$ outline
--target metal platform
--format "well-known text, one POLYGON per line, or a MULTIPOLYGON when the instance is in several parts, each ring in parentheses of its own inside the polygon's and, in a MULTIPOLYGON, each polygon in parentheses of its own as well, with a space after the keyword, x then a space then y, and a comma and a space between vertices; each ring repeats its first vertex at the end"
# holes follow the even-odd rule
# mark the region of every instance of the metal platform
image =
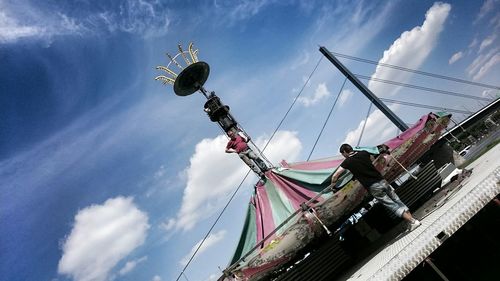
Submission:
POLYGON ((460 187, 443 198, 438 203, 438 207, 421 219, 423 225, 412 232, 401 234, 388 245, 368 260, 347 279, 351 281, 372 280, 401 280, 443 243, 446 239, 452 235, 500 192, 500 149, 496 146, 466 168, 473 169, 472 175, 462 183, 460 187))

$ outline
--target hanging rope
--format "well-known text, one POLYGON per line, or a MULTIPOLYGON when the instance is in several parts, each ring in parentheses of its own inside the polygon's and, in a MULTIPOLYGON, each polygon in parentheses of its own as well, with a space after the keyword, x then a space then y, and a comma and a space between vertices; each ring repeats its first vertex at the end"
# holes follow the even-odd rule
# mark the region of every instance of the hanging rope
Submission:
POLYGON ((262 150, 263 153, 267 147, 274 136, 278 130, 281 126, 284 121, 295 104, 301 94, 319 65, 323 58, 323 56, 321 56, 312 72, 311 73, 308 78, 305 82, 303 86, 297 95, 287 111, 272 134, 270 138, 267 142, 262 150))
MULTIPOLYGON (((208 237, 215 226, 218 222, 225 211, 239 190, 250 173, 251 170, 249 168, 245 176, 231 196, 226 204, 200 243, 188 261, 179 275, 176 280, 177 281, 183 276, 186 278, 185 271, 201 247, 208 237)), ((277 131, 284 121, 299 97, 312 76, 315 72, 320 63, 324 56, 321 56, 316 65, 296 97, 295 98, 292 104, 285 114, 262 150, 262 151, 258 150, 262 156, 264 151, 277 131)), ((254 145, 257 149, 259 148, 254 145)))
POLYGON ((336 104, 342 93, 342 91, 344 87, 347 80, 347 77, 346 77, 343 82, 343 83, 335 100, 326 119, 312 148, 307 159, 308 162, 318 142, 331 115, 336 104))
POLYGON ((358 141, 356 146, 359 146, 364 132, 364 130, 368 120, 367 120, 371 110, 373 104, 370 100, 370 104, 365 118, 365 122, 364 123, 361 131, 360 134, 358 141))
POLYGON ((179 280, 181 276, 185 275, 185 271, 199 250, 205 241, 208 237, 215 226, 227 208, 231 201, 232 201, 236 194, 239 190, 250 173, 251 170, 249 169, 243 179, 238 186, 231 196, 226 204, 206 234, 188 261, 179 275, 176 280, 177 281, 179 280))

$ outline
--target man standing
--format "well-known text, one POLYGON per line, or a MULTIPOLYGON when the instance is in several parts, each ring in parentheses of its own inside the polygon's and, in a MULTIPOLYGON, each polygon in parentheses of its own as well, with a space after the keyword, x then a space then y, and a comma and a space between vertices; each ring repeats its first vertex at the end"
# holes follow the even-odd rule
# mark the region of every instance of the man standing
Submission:
POLYGON ((383 177, 379 171, 374 167, 369 153, 365 151, 354 151, 352 147, 348 144, 342 144, 340 148, 340 153, 346 158, 341 164, 332 177, 331 181, 333 186, 335 184, 338 178, 345 170, 349 170, 353 175, 371 194, 375 198, 387 208, 393 212, 399 217, 401 217, 406 220, 409 224, 408 230, 411 231, 421 225, 421 222, 414 218, 409 211, 408 207, 402 202, 387 181, 383 177))
POLYGON ((230 140, 227 144, 225 152, 228 153, 237 153, 242 160, 256 173, 258 174, 261 179, 265 179, 264 173, 267 169, 267 167, 263 161, 251 150, 247 143, 250 139, 245 138, 241 136, 234 131, 230 129, 227 133, 230 138, 230 140))

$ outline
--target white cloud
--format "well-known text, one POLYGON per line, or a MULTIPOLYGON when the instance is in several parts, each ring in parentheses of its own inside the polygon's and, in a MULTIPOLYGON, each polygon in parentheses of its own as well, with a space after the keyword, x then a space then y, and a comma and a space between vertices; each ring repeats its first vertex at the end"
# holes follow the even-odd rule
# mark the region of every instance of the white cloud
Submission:
POLYGON ((193 246, 190 252, 181 259, 180 264, 180 265, 185 266, 193 255, 197 249, 198 249, 195 256, 194 259, 198 257, 205 251, 219 242, 224 238, 226 234, 226 230, 222 230, 218 232, 213 234, 210 234, 200 247, 200 244, 201 244, 203 240, 201 240, 193 246))
MULTIPOLYGON (((175 219, 171 218, 160 226, 166 230, 188 230, 194 227, 197 222, 214 214, 226 201, 228 196, 237 186, 243 178, 249 168, 241 161, 237 155, 223 153, 228 140, 226 136, 220 135, 213 139, 204 139, 196 145, 195 152, 191 157, 189 167, 186 167, 187 181, 180 209, 175 219)), ((278 131, 274 137, 265 152, 266 157, 274 164, 284 158, 290 161, 295 160, 298 156, 302 147, 300 142, 294 132, 284 131, 278 131)), ((262 148, 268 137, 259 137, 254 142, 262 148)))
MULTIPOLYGON (((302 145, 300 141, 297 136, 297 132, 285 131, 278 131, 273 138, 264 152, 267 158, 273 163, 278 163, 285 159, 290 162, 296 161, 302 149, 302 145)), ((263 148, 269 137, 265 136, 257 138, 256 143, 259 147, 263 148)))
POLYGON ((474 80, 478 80, 484 76, 492 67, 498 63, 499 48, 495 48, 484 54, 480 54, 467 68, 468 73, 474 80))
MULTIPOLYGON (((388 50, 384 51, 384 55, 379 62, 382 63, 396 65, 416 69, 424 62, 434 47, 438 39, 438 36, 443 29, 445 21, 452 7, 448 4, 442 3, 436 3, 427 11, 425 20, 421 26, 414 27, 412 30, 403 32, 399 38, 395 40, 388 50)), ((411 74, 405 72, 387 68, 378 65, 372 78, 386 79, 400 82, 404 82, 408 80, 411 74)), ((388 86, 378 82, 370 81, 368 87, 376 94, 394 95, 399 89, 392 86, 388 86)))
POLYGON ((498 0, 486 0, 483 4, 475 20, 474 21, 475 24, 481 20, 483 18, 491 11, 495 8, 496 7, 494 6, 499 4, 494 2, 498 2, 498 0))
POLYGON ((486 75, 489 71, 491 69, 496 65, 500 63, 500 53, 497 52, 491 57, 487 60, 481 66, 477 72, 473 77, 473 80, 477 81, 478 80, 479 80, 486 75))
POLYGON ((22 5, 9 5, 5 3, 0 3, 0 33, 0 43, 13 43, 24 38, 43 40, 50 42, 54 36, 67 35, 80 35, 88 31, 83 22, 79 19, 73 18, 60 11, 56 7, 48 12, 44 12, 35 6, 31 6, 25 3, 22 5))
MULTIPOLYGON (((105 11, 95 18, 93 20, 103 19, 110 31, 118 30, 125 32, 144 36, 145 37, 156 37, 164 35, 169 31, 170 21, 169 17, 170 12, 165 5, 158 1, 144 0, 128 0, 122 2, 116 11, 105 11)), ((88 15, 90 20, 92 15, 88 15)))
POLYGON ((169 231, 173 229, 176 225, 176 220, 172 218, 169 218, 167 222, 163 222, 160 224, 160 228, 164 229, 165 231, 169 231))
POLYGON ((474 38, 471 43, 470 43, 468 47, 469 49, 469 50, 474 48, 479 44, 479 40, 476 38, 474 38))
POLYGON ((462 51, 460 51, 456 53, 452 55, 453 56, 449 59, 449 63, 450 65, 454 63, 463 57, 463 55, 464 55, 462 51))
POLYGON ((157 193, 158 191, 165 190, 170 190, 174 188, 173 182, 172 178, 168 176, 168 169, 162 164, 158 169, 158 170, 154 172, 152 177, 149 177, 139 184, 141 187, 146 189, 145 196, 150 197, 157 193))
POLYGON ((347 90, 343 90, 340 97, 338 103, 339 101, 339 107, 343 106, 353 95, 353 92, 349 89, 345 89, 347 90))
POLYGON ((155 172, 154 177, 155 179, 159 179, 166 175, 166 169, 164 165, 161 165, 157 171, 155 172))
POLYGON ((204 280, 207 281, 214 281, 219 279, 217 278, 219 278, 221 274, 219 273, 220 274, 212 273, 214 274, 210 274, 208 278, 204 280))
POLYGON ((480 45, 479 50, 478 52, 480 53, 486 48, 492 44, 495 40, 497 36, 495 35, 497 34, 492 34, 482 41, 480 45))
POLYGON ((216 9, 216 13, 220 16, 215 17, 223 23, 227 23, 230 25, 232 25, 239 21, 245 20, 254 16, 260 12, 262 8, 270 4, 271 1, 265 0, 243 0, 241 1, 215 1, 214 5, 216 9))
POLYGON ((128 261, 124 266, 124 267, 119 270, 119 275, 123 275, 122 276, 128 273, 134 269, 138 264, 143 262, 147 260, 147 256, 146 256, 130 261, 128 261))
MULTIPOLYGON (((498 31, 500 28, 500 13, 496 12, 494 13, 489 21, 489 24, 493 30, 492 34, 491 34, 481 41, 476 38, 474 40, 469 46, 469 52, 473 53, 473 48, 479 46, 477 52, 478 56, 473 61, 466 69, 469 76, 476 81, 481 79, 487 75, 500 61, 500 55, 498 45, 498 31)), ((474 24, 483 18, 485 18, 497 5, 499 0, 488 0, 484 2, 474 24)), ((490 30, 489 28, 484 30, 490 30)))
MULTIPOLYGON (((376 110, 370 114, 367 119, 367 123, 365 127, 360 145, 376 145, 396 135, 397 129, 385 115, 379 110, 376 110)), ((347 143, 353 145, 357 145, 360 136, 363 129, 363 125, 366 120, 362 120, 358 125, 356 129, 349 131, 343 143, 347 143)))
POLYGON ((169 32, 170 20, 170 13, 166 5, 154 0, 125 0, 120 2, 116 10, 104 10, 103 6, 99 6, 88 3, 80 5, 79 13, 73 13, 63 10, 62 6, 54 4, 46 4, 42 5, 36 2, 30 4, 25 2, 21 5, 10 5, 6 3, 0 3, 0 43, 11 43, 23 38, 28 38, 52 41, 54 37, 68 35, 93 35, 118 31, 139 35, 147 38, 161 36, 169 32))
POLYGON ((148 228, 148 216, 137 208, 130 197, 117 197, 108 200, 101 205, 92 205, 79 211, 75 218, 74 226, 70 234, 65 240, 62 247, 63 253, 58 266, 58 273, 71 276, 75 281, 104 281, 113 267, 135 249, 144 243, 148 228))
POLYGON ((298 98, 298 102, 302 104, 306 107, 308 107, 314 105, 327 98, 331 95, 325 83, 319 83, 315 91, 312 96, 304 97, 300 97, 298 98))
POLYGON ((321 8, 317 16, 317 26, 313 33, 316 37, 313 42, 324 42, 324 46, 335 46, 335 51, 342 53, 348 53, 353 55, 367 45, 373 40, 386 25, 391 15, 394 2, 387 1, 378 3, 371 1, 341 2, 323 1, 325 6, 321 8), (332 26, 335 26, 335 32, 332 32, 332 26), (327 38, 324 38, 326 34, 327 38))
POLYGON ((301 55, 296 58, 294 62, 293 60, 292 62, 291 70, 294 70, 298 68, 307 64, 310 60, 310 53, 307 51, 302 51, 301 55))
POLYGON ((20 23, 14 18, 8 15, 5 10, 0 12, 0 43, 14 42, 20 38, 33 37, 41 36, 39 35, 45 33, 45 29, 41 27, 34 26, 24 25, 20 23))
POLYGON ((155 275, 152 280, 153 281, 162 281, 162 278, 160 276, 156 275, 155 275))
MULTIPOLYGON (((399 38, 384 53, 383 58, 378 62, 396 65, 417 69, 423 63, 430 53, 436 42, 451 8, 450 4, 436 3, 426 12, 426 18, 422 26, 418 26, 409 31, 403 32, 399 38)), ((361 144, 377 144, 395 135, 397 130, 392 123, 377 109, 368 116, 362 139, 361 144)), ((406 72, 392 70, 378 65, 372 77, 403 82, 409 79, 410 74, 406 72)), ((376 94, 394 95, 398 89, 378 83, 370 81, 368 87, 376 94)), ((348 132, 344 142, 352 144, 357 144, 365 120, 362 120, 355 129, 348 132)))
POLYGON ((481 96, 486 98, 490 98, 494 99, 496 97, 497 93, 497 91, 492 89, 486 89, 488 90, 484 90, 481 94, 481 96))
POLYGON ((491 26, 496 30, 500 29, 500 13, 497 13, 496 15, 491 18, 489 22, 490 26, 491 26))

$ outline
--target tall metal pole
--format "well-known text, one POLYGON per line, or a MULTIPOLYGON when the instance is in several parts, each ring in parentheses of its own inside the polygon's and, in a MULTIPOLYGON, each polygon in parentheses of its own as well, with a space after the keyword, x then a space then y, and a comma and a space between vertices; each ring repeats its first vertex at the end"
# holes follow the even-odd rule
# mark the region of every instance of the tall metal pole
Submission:
POLYGON ((358 79, 329 51, 324 47, 320 47, 320 52, 333 64, 363 93, 381 112, 388 117, 391 122, 402 131, 406 131, 409 127, 393 112, 373 93, 358 79))

